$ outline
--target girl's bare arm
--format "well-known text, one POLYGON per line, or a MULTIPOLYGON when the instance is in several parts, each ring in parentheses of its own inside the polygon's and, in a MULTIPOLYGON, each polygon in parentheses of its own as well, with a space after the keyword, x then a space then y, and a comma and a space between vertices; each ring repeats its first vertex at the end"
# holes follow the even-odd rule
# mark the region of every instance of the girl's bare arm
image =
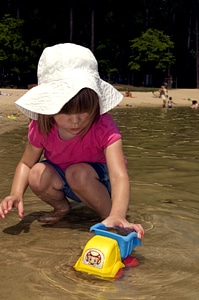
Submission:
POLYGON ((23 196, 25 191, 26 191, 28 184, 28 180, 29 172, 33 165, 38 161, 41 156, 42 152, 42 149, 37 148, 33 146, 28 142, 25 150, 16 168, 12 184, 10 195, 4 198, 0 204, 0 219, 6 218, 5 217, 5 215, 14 207, 18 208, 18 213, 21 218, 23 215, 23 196))
POLYGON ((134 224, 127 221, 126 216, 129 204, 130 198, 130 183, 125 161, 122 146, 122 142, 123 141, 119 140, 107 147, 105 151, 111 184, 112 198, 112 207, 109 215, 103 222, 105 226, 109 227, 120 226, 118 227, 134 230, 138 233, 138 236, 141 240, 145 232, 140 224, 134 224))

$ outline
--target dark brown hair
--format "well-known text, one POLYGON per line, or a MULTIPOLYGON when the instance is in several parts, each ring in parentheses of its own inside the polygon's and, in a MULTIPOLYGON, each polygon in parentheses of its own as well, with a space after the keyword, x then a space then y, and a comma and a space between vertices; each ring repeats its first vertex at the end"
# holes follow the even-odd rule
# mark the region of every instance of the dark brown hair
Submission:
MULTIPOLYGON (((63 106, 59 113, 66 114, 76 114, 83 113, 87 112, 89 115, 89 121, 88 125, 81 133, 81 138, 87 132, 93 123, 93 122, 99 118, 100 114, 99 97, 96 92, 88 88, 84 88, 77 94, 68 102, 63 106)), ((38 117, 38 123, 39 131, 45 134, 47 136, 55 123, 54 117, 51 115, 43 115, 39 114, 38 117)))

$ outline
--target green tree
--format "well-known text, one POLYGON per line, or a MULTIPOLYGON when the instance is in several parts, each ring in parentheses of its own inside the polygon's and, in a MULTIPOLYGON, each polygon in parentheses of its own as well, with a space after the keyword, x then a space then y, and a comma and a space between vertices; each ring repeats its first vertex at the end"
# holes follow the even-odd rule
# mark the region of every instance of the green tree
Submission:
POLYGON ((24 37, 24 20, 18 18, 14 18, 7 14, 5 14, 0 23, 0 76, 2 84, 3 85, 9 84, 10 80, 13 84, 20 85, 23 81, 23 85, 32 82, 36 83, 36 72, 38 60, 40 55, 42 51, 46 46, 39 38, 35 38, 34 40, 30 40, 27 44, 24 37))
MULTIPOLYGON (((21 69, 21 76, 37 66, 39 56, 45 45, 51 45, 66 42, 73 42, 91 48, 98 60, 102 61, 101 67, 105 78, 110 77, 117 82, 132 84, 132 79, 138 85, 142 84, 144 74, 154 73, 153 77, 169 77, 170 70, 179 87, 192 87, 199 86, 199 59, 198 10, 199 0, 191 0, 187 1, 181 0, 176 1, 168 0, 138 0, 132 11, 129 6, 129 1, 125 0, 121 3, 111 0, 77 0, 63 1, 49 2, 37 0, 32 1, 22 0, 5 0, 1 2, 0 21, 5 27, 2 20, 5 14, 10 14, 13 18, 24 19, 23 30, 23 39, 26 44, 22 51, 22 55, 17 55, 17 59, 22 59, 20 64, 11 61, 13 66, 21 69), (154 28, 162 32, 163 40, 157 38, 157 46, 154 31, 150 28, 154 28), (129 41, 135 41, 134 49, 129 47, 129 41), (168 56, 175 52, 175 62, 168 56), (149 29, 153 32, 148 34, 149 42, 145 36, 149 29), (174 49, 169 45, 172 40, 175 44, 174 49), (142 37, 143 31, 144 40, 143 44, 139 41, 142 37), (127 67, 132 54, 130 66, 132 71, 127 67), (166 42, 166 35, 170 37, 166 42), (101 52, 101 45, 105 46, 101 52), (165 46, 165 51, 160 47, 165 46)), ((10 40, 10 32, 4 33, 1 26, 0 36, 5 35, 5 41, 10 40)), ((7 45, 1 42, 0 48, 6 51, 0 55, 7 54, 7 45)), ((155 86, 159 85, 158 81, 154 81, 155 86)), ((15 29, 13 35, 18 34, 15 29)), ((7 67, 7 72, 11 71, 7 67)), ((8 22, 7 26, 12 25, 8 22)))
POLYGON ((174 47, 174 43, 171 41, 169 36, 164 34, 163 32, 155 29, 148 29, 146 32, 142 33, 141 37, 137 38, 130 41, 131 45, 130 46, 132 53, 130 57, 131 61, 129 63, 130 70, 135 71, 140 71, 144 74, 149 74, 162 73, 163 76, 170 76, 170 68, 175 62, 175 58, 171 51, 174 47))
POLYGON ((0 59, 1 75, 7 76, 8 73, 11 74, 11 73, 17 75, 15 76, 19 76, 20 72, 20 66, 23 61, 23 63, 26 58, 24 54, 25 50, 25 43, 23 39, 22 30, 22 26, 23 28, 24 21, 20 19, 13 18, 9 15, 5 15, 2 19, 1 23, 0 24, 0 59))

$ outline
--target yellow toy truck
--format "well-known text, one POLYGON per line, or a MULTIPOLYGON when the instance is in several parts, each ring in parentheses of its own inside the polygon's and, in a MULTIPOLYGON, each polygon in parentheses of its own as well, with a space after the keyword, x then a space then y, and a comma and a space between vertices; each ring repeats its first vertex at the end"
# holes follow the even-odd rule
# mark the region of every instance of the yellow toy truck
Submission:
POLYGON ((116 279, 121 278, 123 274, 123 269, 126 267, 136 266, 139 264, 138 260, 130 255, 134 248, 141 245, 140 241, 137 237, 137 232, 132 232, 125 236, 109 231, 102 223, 98 223, 90 228, 90 231, 94 231, 94 235, 86 244, 82 253, 81 257, 79 258, 73 268, 78 271, 84 272, 105 278, 116 279))

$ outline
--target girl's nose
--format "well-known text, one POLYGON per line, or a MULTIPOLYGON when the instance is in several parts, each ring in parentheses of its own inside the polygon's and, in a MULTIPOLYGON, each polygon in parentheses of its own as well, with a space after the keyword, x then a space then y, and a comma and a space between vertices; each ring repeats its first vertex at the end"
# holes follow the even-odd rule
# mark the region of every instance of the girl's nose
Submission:
POLYGON ((79 122, 79 117, 76 115, 71 115, 71 119, 72 123, 76 124, 77 123, 79 122))
POLYGON ((80 121, 79 116, 77 115, 71 115, 71 120, 72 124, 78 124, 80 121))

